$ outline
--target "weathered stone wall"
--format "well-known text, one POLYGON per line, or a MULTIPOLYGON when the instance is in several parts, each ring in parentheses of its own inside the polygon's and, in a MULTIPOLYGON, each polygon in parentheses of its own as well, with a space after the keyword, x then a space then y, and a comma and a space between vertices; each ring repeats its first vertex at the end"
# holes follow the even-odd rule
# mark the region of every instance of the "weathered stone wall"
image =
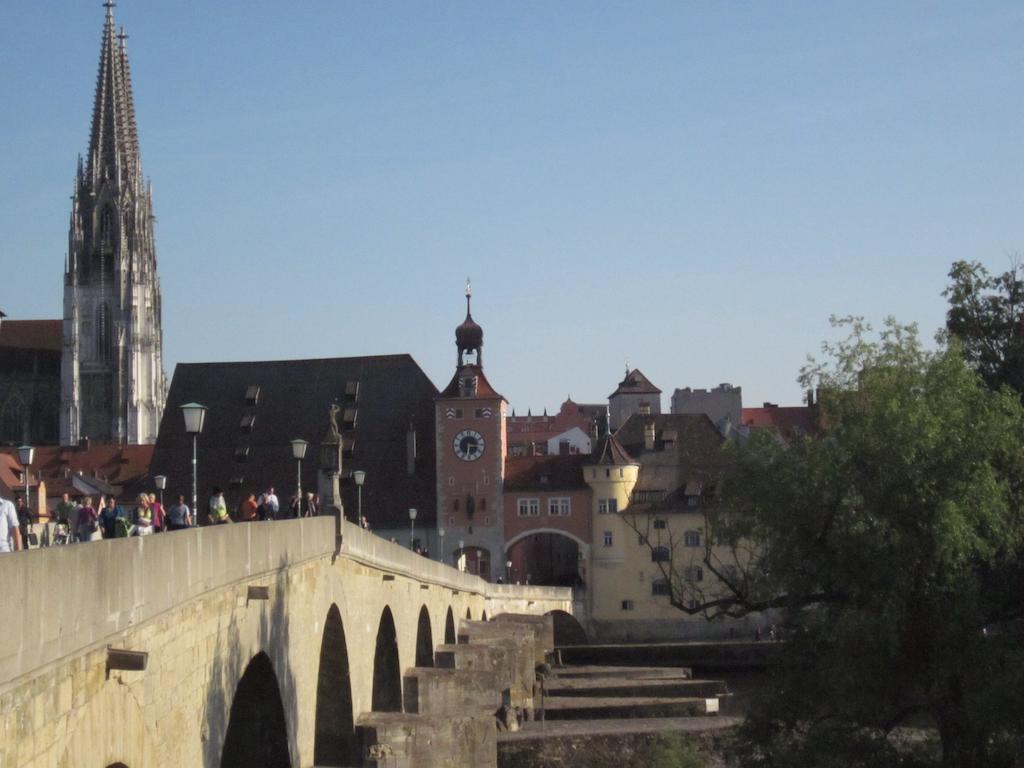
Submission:
POLYGON ((434 645, 442 643, 449 608, 456 620, 508 612, 543 613, 553 609, 570 610, 569 590, 492 585, 421 557, 346 523, 339 557, 335 558, 335 520, 319 519, 230 526, 36 551, 0 558, 0 583, 7 585, 0 649, 0 744, 1 766, 95 766, 121 762, 128 766, 219 765, 235 689, 251 659, 262 652, 271 660, 283 704, 293 765, 312 765, 320 652, 326 618, 333 605, 340 610, 347 649, 354 714, 371 710, 375 640, 384 608, 393 614, 401 671, 415 666, 418 614, 426 606, 434 645), (142 672, 106 671, 107 646, 148 652, 148 667, 142 672), (249 586, 267 587, 268 600, 246 600, 249 586))

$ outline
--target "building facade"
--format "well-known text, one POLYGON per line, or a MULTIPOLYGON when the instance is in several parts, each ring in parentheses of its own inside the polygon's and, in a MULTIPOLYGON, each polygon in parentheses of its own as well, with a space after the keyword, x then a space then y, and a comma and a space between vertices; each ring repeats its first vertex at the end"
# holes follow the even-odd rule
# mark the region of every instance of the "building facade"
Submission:
POLYGON ((61 323, 57 320, 6 320, 0 327, 0 445, 53 445, 59 441, 59 406, 61 394, 61 368, 62 338, 61 323))
POLYGON ((142 172, 125 34, 115 29, 112 2, 107 2, 88 153, 78 161, 70 221, 68 254, 64 279, 63 353, 61 369, 60 443, 73 445, 86 436, 94 441, 137 444, 155 442, 165 400, 165 378, 162 354, 161 300, 154 241, 152 191, 142 172))

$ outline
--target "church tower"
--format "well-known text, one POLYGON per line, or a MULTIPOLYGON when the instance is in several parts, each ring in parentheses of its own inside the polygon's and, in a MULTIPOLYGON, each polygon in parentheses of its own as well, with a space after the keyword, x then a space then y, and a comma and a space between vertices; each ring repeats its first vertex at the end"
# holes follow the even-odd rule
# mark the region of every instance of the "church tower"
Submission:
POLYGON ((161 303, 154 242, 151 184, 143 179, 125 34, 115 30, 112 0, 107 0, 88 154, 84 160, 79 156, 70 220, 68 257, 65 270, 60 434, 62 445, 74 444, 86 437, 94 441, 137 444, 155 442, 165 399, 165 377, 162 355, 161 303))
POLYGON ((467 313, 464 322, 456 328, 457 366, 453 379, 437 399, 435 405, 437 472, 437 518, 439 528, 445 529, 443 560, 451 565, 464 557, 465 569, 490 581, 491 575, 504 573, 504 530, 502 505, 506 451, 506 399, 492 388, 484 375, 482 360, 483 330, 473 319, 470 311, 471 291, 467 281, 466 292, 467 313))

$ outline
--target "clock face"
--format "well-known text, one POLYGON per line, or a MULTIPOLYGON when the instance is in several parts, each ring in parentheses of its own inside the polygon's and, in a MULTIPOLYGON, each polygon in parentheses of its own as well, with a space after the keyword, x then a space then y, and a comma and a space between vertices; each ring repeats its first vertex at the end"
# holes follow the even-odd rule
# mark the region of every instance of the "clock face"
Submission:
POLYGON ((472 461, 478 459, 483 453, 485 444, 482 435, 474 430, 469 429, 459 432, 455 437, 453 443, 454 452, 459 459, 466 461, 472 461))

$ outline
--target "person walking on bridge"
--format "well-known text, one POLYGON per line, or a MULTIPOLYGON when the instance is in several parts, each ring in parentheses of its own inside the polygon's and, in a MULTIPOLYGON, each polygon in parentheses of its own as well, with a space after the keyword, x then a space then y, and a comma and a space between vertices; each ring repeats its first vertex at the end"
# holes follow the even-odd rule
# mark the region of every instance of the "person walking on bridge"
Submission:
POLYGON ((6 553, 20 550, 23 546, 17 513, 14 504, 6 499, 0 498, 0 553, 6 553))
POLYGON ((192 517, 189 508, 186 504, 184 495, 179 495, 177 503, 172 505, 167 512, 167 530, 172 531, 186 529, 192 527, 192 517))

